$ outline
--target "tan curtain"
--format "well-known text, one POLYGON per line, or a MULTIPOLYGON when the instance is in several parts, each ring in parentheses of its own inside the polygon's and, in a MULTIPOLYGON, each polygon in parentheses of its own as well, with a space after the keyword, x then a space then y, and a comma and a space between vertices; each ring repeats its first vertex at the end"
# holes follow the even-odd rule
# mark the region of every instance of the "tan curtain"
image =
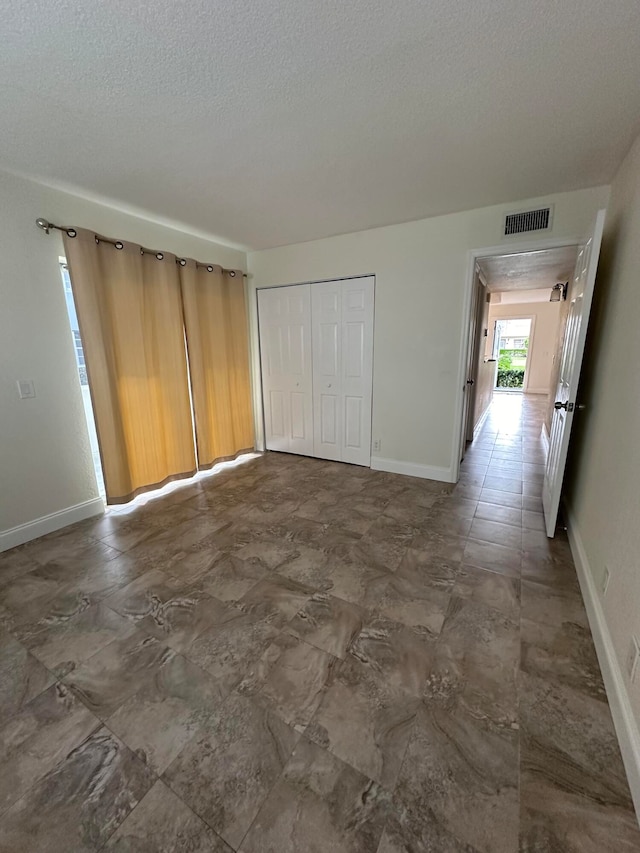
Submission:
POLYGON ((249 366, 247 320, 243 277, 241 271, 228 272, 217 266, 204 266, 188 260, 180 271, 195 423, 198 463, 199 468, 207 468, 220 460, 232 458, 240 452, 253 449, 254 439, 249 366))
POLYGON ((92 398, 108 503, 114 504, 128 502, 137 494, 173 479, 192 475, 196 469, 184 336, 179 270, 174 255, 141 254, 140 247, 129 243, 119 243, 121 250, 109 242, 96 242, 94 232, 78 230, 75 238, 63 235, 79 322, 92 398))

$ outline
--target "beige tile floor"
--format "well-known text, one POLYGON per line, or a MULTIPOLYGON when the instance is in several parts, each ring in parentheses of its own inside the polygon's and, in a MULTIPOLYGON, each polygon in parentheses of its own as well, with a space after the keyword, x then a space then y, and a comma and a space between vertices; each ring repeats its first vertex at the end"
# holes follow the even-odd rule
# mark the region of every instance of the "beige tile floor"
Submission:
POLYGON ((539 437, 543 404, 517 395, 497 395, 488 418, 466 458, 457 487, 299 457, 269 453, 160 497, 128 514, 110 513, 0 555, 0 851, 183 851, 432 853, 598 853, 640 850, 640 836, 566 537, 546 540, 539 501, 544 457, 539 437))

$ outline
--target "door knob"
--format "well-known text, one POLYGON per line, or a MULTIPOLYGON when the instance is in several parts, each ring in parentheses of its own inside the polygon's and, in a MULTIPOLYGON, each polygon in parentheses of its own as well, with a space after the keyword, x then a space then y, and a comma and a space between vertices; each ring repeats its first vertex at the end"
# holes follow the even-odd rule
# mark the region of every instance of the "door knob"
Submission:
POLYGON ((564 409, 568 412, 572 412, 574 409, 574 404, 570 402, 566 402, 556 401, 554 404, 554 409, 559 410, 564 409))

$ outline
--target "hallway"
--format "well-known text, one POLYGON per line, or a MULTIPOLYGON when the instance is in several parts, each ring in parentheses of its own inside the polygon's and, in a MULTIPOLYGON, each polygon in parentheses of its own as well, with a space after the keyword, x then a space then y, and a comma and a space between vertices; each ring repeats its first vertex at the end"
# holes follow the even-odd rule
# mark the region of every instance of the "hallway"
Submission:
MULTIPOLYGON (((459 484, 481 486, 484 491, 505 493, 523 496, 520 500, 504 495, 485 495, 486 502, 507 507, 520 509, 528 513, 542 514, 541 487, 546 459, 546 450, 540 434, 548 403, 548 397, 540 395, 529 395, 511 391, 495 391, 486 417, 472 442, 468 446, 467 452, 461 467, 459 484)), ((544 526, 541 519, 529 516, 520 519, 526 529, 543 530, 544 526)), ((499 521, 517 517, 513 514, 493 519, 499 521)))

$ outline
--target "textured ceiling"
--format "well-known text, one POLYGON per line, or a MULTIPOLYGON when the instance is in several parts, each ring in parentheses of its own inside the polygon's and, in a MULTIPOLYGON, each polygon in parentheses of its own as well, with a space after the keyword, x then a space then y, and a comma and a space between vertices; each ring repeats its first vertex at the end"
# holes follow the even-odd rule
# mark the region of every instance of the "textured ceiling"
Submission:
POLYGON ((577 246, 569 246, 554 249, 512 254, 500 255, 478 259, 477 264, 483 276, 488 292, 527 290, 553 287, 556 283, 571 280, 576 262, 577 246))
POLYGON ((613 5, 598 0, 453 0, 267 0, 149 0, 140 3, 129 0, 4 0, 0 41, 0 167, 143 210, 255 249, 608 182, 640 126, 640 2, 619 0, 613 5))

